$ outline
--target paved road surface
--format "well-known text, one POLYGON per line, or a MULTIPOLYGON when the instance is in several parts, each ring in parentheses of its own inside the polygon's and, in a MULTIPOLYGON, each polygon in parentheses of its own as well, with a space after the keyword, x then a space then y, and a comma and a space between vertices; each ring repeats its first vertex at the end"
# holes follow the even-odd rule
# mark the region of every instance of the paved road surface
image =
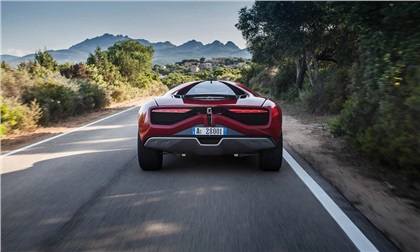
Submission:
MULTIPOLYGON (((358 251, 355 244, 325 209, 320 202, 285 161, 280 172, 263 172, 259 170, 256 157, 180 157, 173 155, 165 155, 162 170, 157 172, 143 172, 138 166, 136 152, 137 108, 136 108, 66 135, 3 158, 2 163, 2 221, 1 225, 2 251, 40 250, 45 251, 88 250, 185 251, 358 251)), ((396 251, 395 246, 357 211, 337 192, 298 157, 293 154, 305 169, 343 210, 377 249, 383 251, 396 251)))

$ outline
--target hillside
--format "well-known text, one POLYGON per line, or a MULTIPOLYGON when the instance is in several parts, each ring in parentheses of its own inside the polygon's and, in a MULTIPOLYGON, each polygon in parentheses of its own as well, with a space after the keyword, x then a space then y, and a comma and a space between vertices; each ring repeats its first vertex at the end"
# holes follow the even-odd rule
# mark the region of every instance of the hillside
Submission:
MULTIPOLYGON (((152 43, 144 39, 134 39, 144 45, 153 47, 155 51, 154 55, 153 64, 172 64, 187 58, 194 58, 198 59, 202 57, 208 58, 215 57, 234 57, 251 58, 250 53, 245 49, 238 48, 233 42, 229 41, 225 44, 224 44, 217 40, 209 44, 204 45, 204 44, 193 39, 179 46, 177 46, 168 41, 162 42, 152 43)), ((49 51, 56 61, 60 63, 69 62, 76 63, 86 61, 89 53, 93 53, 98 46, 105 50, 114 44, 119 41, 129 40, 133 39, 127 36, 119 35, 114 35, 106 33, 98 37, 87 39, 70 47, 67 49, 49 51)), ((2 58, 5 62, 14 66, 18 65, 20 62, 34 59, 34 54, 30 54, 22 57, 18 57, 10 55, 2 55, 2 58)))

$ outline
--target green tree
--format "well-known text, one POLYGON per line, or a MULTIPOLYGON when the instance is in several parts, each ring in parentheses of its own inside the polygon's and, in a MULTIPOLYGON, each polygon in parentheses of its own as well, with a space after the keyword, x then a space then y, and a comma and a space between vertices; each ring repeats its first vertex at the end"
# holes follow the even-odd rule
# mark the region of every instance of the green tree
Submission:
POLYGON ((148 74, 152 71, 152 62, 154 50, 152 46, 145 46, 135 40, 119 41, 108 49, 108 57, 110 62, 118 68, 121 75, 126 78, 133 86, 140 87, 144 87, 146 83, 144 83, 144 76, 148 74))
POLYGON ((32 75, 33 77, 37 77, 44 78, 52 74, 54 72, 44 67, 37 61, 28 60, 28 62, 22 61, 18 66, 18 70, 23 71, 25 71, 32 75))
POLYGON ((45 49, 42 51, 40 50, 35 53, 35 62, 39 63, 39 65, 51 71, 54 71, 58 69, 58 64, 53 58, 51 54, 45 49))
MULTIPOLYGON (((96 67, 97 73, 92 73, 95 74, 99 74, 108 85, 118 86, 120 83, 125 81, 119 71, 118 67, 112 64, 109 60, 108 52, 102 51, 100 47, 97 47, 93 55, 90 53, 87 59, 87 65, 96 67)), ((93 76, 92 75, 93 79, 98 79, 98 76, 93 76)))
POLYGON ((360 2, 356 3, 335 3, 332 8, 359 34, 360 46, 360 54, 353 69, 353 93, 338 118, 333 125, 334 134, 344 134, 352 145, 363 153, 380 160, 395 167, 400 167, 412 174, 420 175, 420 135, 419 131, 420 125, 420 58, 418 53, 420 49, 420 2, 360 2))
POLYGON ((239 13, 239 22, 235 25, 242 33, 253 56, 253 60, 258 63, 277 66, 288 65, 293 61, 296 66, 296 88, 302 89, 305 75, 307 75, 315 93, 322 101, 324 94, 323 83, 319 81, 320 61, 332 62, 336 62, 335 55, 338 46, 332 38, 346 32, 336 23, 337 21, 329 18, 329 10, 325 4, 321 4, 314 2, 256 2, 251 9, 245 8, 241 9, 239 13))

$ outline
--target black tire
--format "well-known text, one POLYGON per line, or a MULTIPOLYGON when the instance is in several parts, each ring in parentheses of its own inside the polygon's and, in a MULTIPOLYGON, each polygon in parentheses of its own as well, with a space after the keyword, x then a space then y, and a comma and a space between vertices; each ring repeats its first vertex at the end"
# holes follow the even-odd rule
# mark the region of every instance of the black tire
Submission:
POLYGON ((279 171, 282 165, 283 153, 283 139, 282 135, 281 135, 279 143, 275 148, 266 150, 260 152, 259 159, 259 166, 261 170, 266 171, 279 171))
POLYGON ((140 168, 145 171, 151 171, 160 170, 162 166, 163 156, 161 151, 144 147, 143 143, 141 141, 140 136, 138 136, 138 144, 137 148, 138 152, 138 160, 140 168))

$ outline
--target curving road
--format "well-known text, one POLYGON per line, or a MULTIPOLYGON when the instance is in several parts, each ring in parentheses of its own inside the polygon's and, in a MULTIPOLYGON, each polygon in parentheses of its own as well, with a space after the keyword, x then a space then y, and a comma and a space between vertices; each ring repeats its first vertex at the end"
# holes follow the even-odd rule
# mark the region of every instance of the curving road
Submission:
POLYGON ((33 250, 46 251, 103 250, 170 251, 349 251, 366 250, 397 251, 396 247, 355 209, 330 185, 321 178, 302 160, 295 154, 291 153, 312 181, 325 195, 319 194, 306 184, 286 160, 280 172, 263 172, 258 169, 257 160, 252 156, 239 158, 229 157, 180 157, 173 155, 165 155, 162 170, 157 172, 143 172, 138 166, 136 152, 137 108, 135 108, 24 150, 2 157, 1 251, 24 251, 33 250), (335 216, 328 199, 332 199, 342 215, 335 216), (348 217, 350 223, 341 221, 348 217), (352 225, 361 233, 355 232, 352 225))

